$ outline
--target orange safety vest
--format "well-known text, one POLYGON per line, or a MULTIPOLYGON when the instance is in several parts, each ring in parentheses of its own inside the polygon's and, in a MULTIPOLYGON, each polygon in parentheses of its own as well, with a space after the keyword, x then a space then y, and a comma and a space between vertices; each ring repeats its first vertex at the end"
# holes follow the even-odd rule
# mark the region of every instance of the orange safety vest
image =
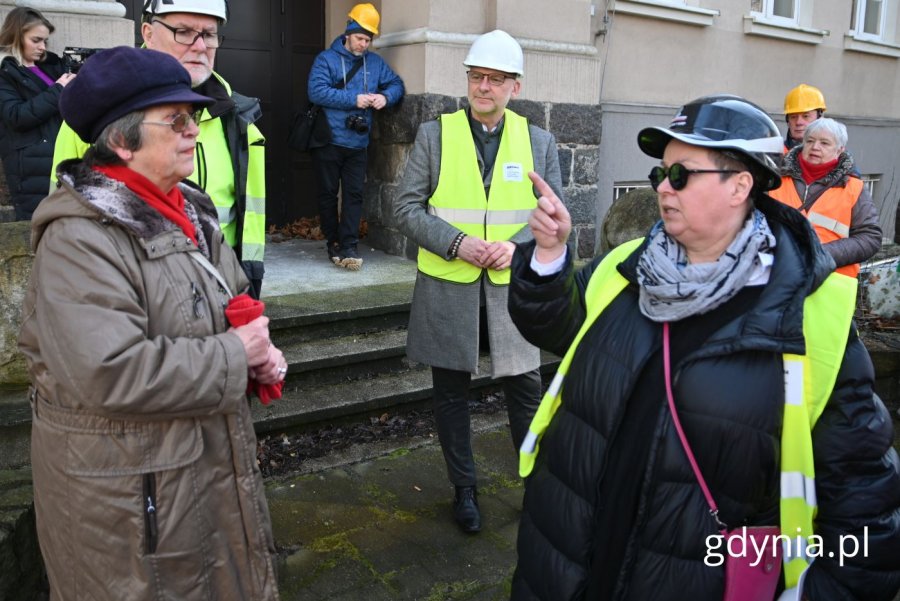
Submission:
MULTIPOLYGON (((855 177, 850 177, 845 187, 830 187, 818 198, 810 209, 802 211, 814 227, 820 241, 824 244, 849 237, 852 211, 863 190, 863 182, 855 177)), ((782 177, 782 186, 768 193, 771 197, 800 211, 803 203, 791 177, 782 177)), ((836 272, 856 278, 859 272, 859 263, 837 267, 836 272)))

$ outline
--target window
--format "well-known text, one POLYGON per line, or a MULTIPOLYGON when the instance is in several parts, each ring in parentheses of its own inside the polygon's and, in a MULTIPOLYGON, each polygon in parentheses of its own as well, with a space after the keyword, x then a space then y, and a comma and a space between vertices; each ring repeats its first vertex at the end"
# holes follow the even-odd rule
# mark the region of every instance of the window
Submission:
POLYGON ((865 174, 861 176, 861 179, 865 189, 870 195, 874 200, 875 196, 875 185, 879 182, 881 178, 881 174, 865 174))
POLYGON ((900 44, 898 44, 898 26, 900 22, 898 11, 900 4, 897 0, 854 0, 849 31, 844 35, 844 49, 896 58, 900 58, 900 44))
POLYGON ((853 28, 856 32, 858 38, 873 40, 881 40, 884 35, 884 0, 857 0, 856 5, 853 22, 853 28))
POLYGON ((750 13, 744 16, 744 33, 748 34, 768 37, 809 44, 820 44, 830 32, 816 27, 816 21, 814 17, 812 0, 750 0, 750 13))
POLYGON ((777 22, 781 22, 785 24, 798 24, 798 0, 751 0, 751 11, 757 13, 768 21, 777 22))
POLYGON ((613 195, 613 202, 617 201, 622 196, 627 193, 639 188, 649 188, 650 186, 648 181, 644 180, 642 181, 620 182, 614 184, 613 195))

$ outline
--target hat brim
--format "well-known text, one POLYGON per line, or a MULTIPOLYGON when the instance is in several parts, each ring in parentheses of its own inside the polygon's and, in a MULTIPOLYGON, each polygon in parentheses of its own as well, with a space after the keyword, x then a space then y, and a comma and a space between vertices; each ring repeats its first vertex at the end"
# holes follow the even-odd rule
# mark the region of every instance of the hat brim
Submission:
POLYGON ((198 94, 183 84, 179 83, 156 89, 149 92, 143 91, 139 97, 121 102, 119 106, 108 111, 106 118, 99 123, 91 133, 91 143, 95 142, 105 127, 116 120, 132 112, 166 104, 177 104, 184 103, 203 108, 213 105, 216 101, 209 97, 198 94))
POLYGON ((695 134, 685 134, 673 132, 665 128, 657 127, 649 127, 640 131, 638 135, 638 145, 643 152, 651 157, 661 159, 666 147, 671 140, 675 139, 689 145, 723 150, 734 149, 745 153, 750 152, 776 153, 781 151, 783 142, 780 138, 771 137, 752 140, 712 140, 706 137, 695 134))

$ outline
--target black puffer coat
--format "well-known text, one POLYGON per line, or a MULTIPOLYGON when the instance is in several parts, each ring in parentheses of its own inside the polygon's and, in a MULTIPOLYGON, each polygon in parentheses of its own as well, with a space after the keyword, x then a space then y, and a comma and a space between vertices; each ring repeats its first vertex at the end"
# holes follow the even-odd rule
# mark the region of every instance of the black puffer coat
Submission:
MULTIPOLYGON (((6 181, 18 220, 28 220, 40 201, 48 195, 55 140, 62 121, 58 108, 58 101, 63 88, 58 83, 48 87, 46 83, 17 62, 13 56, 5 55, 0 64, 0 153, 6 176, 6 181)), ((54 81, 63 74, 65 70, 58 56, 49 52, 46 60, 38 66, 54 81)))
MULTIPOLYGON (((725 522, 731 527, 777 522, 780 438, 783 407, 782 352, 803 353, 802 302, 822 282, 833 266, 801 214, 764 196, 757 200, 776 236, 775 262, 769 280, 750 310, 733 318, 673 367, 673 385, 683 426, 725 522)), ((597 498, 612 445, 638 446, 635 440, 616 440, 616 431, 643 367, 661 348, 661 326, 645 318, 639 311, 634 273, 640 248, 617 268, 632 283, 607 307, 581 341, 563 388, 563 402, 541 441, 534 470, 527 481, 518 541, 518 564, 512 587, 512 600, 564 601, 582 598, 590 577, 592 545, 606 544, 596 529, 599 506, 608 501, 597 498)), ((814 430, 818 503, 817 534, 823 537, 825 556, 815 560, 807 575, 805 590, 811 600, 855 599, 869 601, 892 599, 900 585, 900 473, 889 414, 873 391, 874 368, 854 329, 850 336, 834 394, 814 430), (848 558, 838 567, 838 536, 846 534, 862 537, 867 526, 868 557, 848 558)), ((723 598, 723 568, 705 566, 706 538, 717 530, 672 424, 663 393, 644 430, 651 439, 645 473, 632 474, 640 481, 637 507, 612 599, 620 600, 714 600, 723 598)), ((517 248, 509 299, 511 316, 529 342, 563 355, 585 318, 584 291, 598 259, 576 275, 570 264, 555 278, 539 278, 528 267, 534 243, 517 248)))

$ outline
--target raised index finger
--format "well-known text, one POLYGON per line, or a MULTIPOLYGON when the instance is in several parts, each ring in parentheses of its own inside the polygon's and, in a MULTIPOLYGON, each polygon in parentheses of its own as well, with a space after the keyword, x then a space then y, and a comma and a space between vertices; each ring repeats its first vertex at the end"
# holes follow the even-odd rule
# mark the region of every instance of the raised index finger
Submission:
POLYGON ((550 198, 555 198, 556 194, 546 181, 538 174, 531 170, 528 175, 536 188, 540 196, 544 196, 550 198))

